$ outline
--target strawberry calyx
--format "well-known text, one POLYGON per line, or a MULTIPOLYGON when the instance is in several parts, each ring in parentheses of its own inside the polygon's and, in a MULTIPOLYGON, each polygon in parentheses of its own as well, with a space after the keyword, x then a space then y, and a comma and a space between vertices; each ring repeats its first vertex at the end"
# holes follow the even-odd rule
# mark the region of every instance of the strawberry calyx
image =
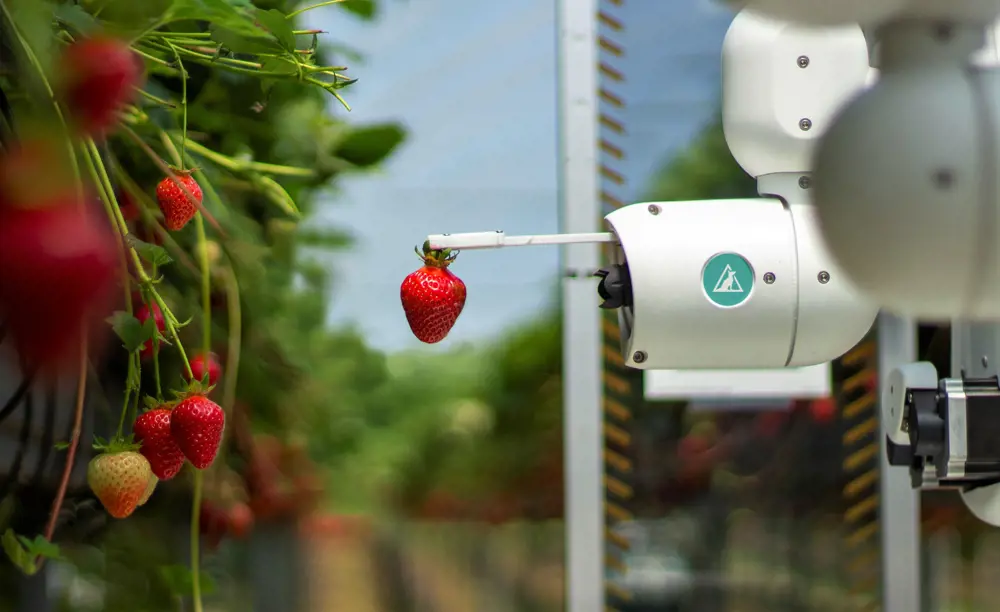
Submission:
POLYGON ((186 388, 180 391, 173 391, 174 400, 161 404, 161 407, 171 409, 181 403, 185 400, 197 396, 208 396, 215 387, 214 385, 207 385, 202 382, 197 380, 191 380, 186 388))
POLYGON ((191 176, 199 169, 196 167, 194 167, 183 169, 170 165, 168 167, 171 173, 178 178, 186 178, 191 176))
POLYGON ((146 396, 143 400, 144 406, 145 406, 143 412, 147 412, 158 409, 172 409, 173 407, 171 403, 162 401, 150 396, 146 396))
POLYGON ((117 436, 109 441, 104 440, 99 437, 95 437, 92 447, 94 450, 106 454, 116 454, 126 452, 138 452, 141 447, 140 443, 135 442, 133 435, 129 434, 128 436, 117 436))
POLYGON ((454 262, 460 252, 449 248, 437 250, 439 249, 431 249, 429 241, 425 241, 421 249, 417 247, 414 248, 416 254, 423 262, 425 266, 444 269, 454 262))

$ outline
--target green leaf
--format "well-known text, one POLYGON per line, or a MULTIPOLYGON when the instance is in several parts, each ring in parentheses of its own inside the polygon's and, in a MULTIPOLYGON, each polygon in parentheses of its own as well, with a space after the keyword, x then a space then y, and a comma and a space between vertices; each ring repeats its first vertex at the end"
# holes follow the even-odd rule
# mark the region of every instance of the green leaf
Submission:
POLYGON ((394 123, 372 125, 353 129, 340 141, 333 151, 334 155, 360 168, 367 168, 378 164, 387 158, 406 138, 406 133, 401 125, 394 123))
POLYGON ((213 25, 211 32, 213 40, 219 43, 226 49, 234 53, 256 54, 279 53, 284 50, 275 38, 268 36, 258 28, 257 33, 242 33, 220 26, 213 25))
POLYGON ((282 74, 292 75, 298 73, 298 68, 296 64, 288 59, 277 57, 269 57, 264 60, 262 64, 262 71, 271 72, 282 74))
POLYGON ((34 556, 38 556, 50 559, 62 559, 62 555, 59 546, 47 540, 42 535, 38 535, 32 540, 27 542, 26 547, 29 553, 34 556))
POLYGON ((54 445, 54 449, 57 450, 66 450, 69 448, 70 444, 67 442, 59 442, 55 444, 54 445))
POLYGON ((340 4, 346 10, 365 20, 372 20, 376 14, 376 5, 374 0, 348 0, 340 4))
POLYGON ((296 235, 296 241, 299 245, 304 246, 331 249, 337 249, 351 246, 353 242, 353 237, 345 232, 339 230, 322 228, 300 229, 296 235))
POLYGON ((127 351, 131 353, 138 350, 145 342, 153 337, 150 332, 155 330, 155 322, 151 316, 146 322, 152 325, 145 325, 132 315, 123 311, 118 311, 106 320, 111 324, 112 328, 122 341, 127 351))
POLYGON ((126 238, 129 244, 137 253, 143 261, 156 266, 162 266, 171 263, 172 259, 164 248, 159 246, 141 241, 130 233, 126 238))
POLYGON ((275 9, 265 10, 257 10, 257 20, 265 29, 269 31, 284 49, 289 52, 294 52, 296 48, 296 39, 293 30, 291 21, 286 19, 285 15, 275 9))
POLYGON ((120 34, 142 31, 163 19, 171 8, 174 0, 144 0, 140 2, 133 0, 105 0, 100 3, 100 18, 107 30, 120 34))
POLYGON ((247 9, 252 8, 252 3, 221 0, 176 0, 169 14, 168 21, 195 20, 208 22, 216 26, 226 28, 233 31, 247 33, 252 33, 255 29, 251 12, 247 9))
POLYGON ((7 556, 16 567, 29 576, 35 574, 38 568, 35 563, 34 558, 24 547, 17 536, 12 529, 7 529, 2 538, 2 546, 7 556))
MULTIPOLYGON (((191 593, 193 575, 190 569, 182 565, 172 565, 160 567, 160 575, 170 592, 176 595, 185 596, 191 593)), ((201 590, 202 594, 207 595, 212 594, 216 589, 216 585, 214 579, 208 574, 203 571, 199 573, 201 590)))
POLYGON ((251 180, 260 193, 266 197, 280 209, 287 214, 293 217, 297 218, 301 217, 301 213, 294 201, 284 188, 276 181, 269 177, 261 175, 252 175, 251 180))
POLYGON ((55 7, 53 15, 56 20, 68 26, 78 33, 86 35, 95 32, 99 27, 98 22, 78 4, 60 4, 55 7))

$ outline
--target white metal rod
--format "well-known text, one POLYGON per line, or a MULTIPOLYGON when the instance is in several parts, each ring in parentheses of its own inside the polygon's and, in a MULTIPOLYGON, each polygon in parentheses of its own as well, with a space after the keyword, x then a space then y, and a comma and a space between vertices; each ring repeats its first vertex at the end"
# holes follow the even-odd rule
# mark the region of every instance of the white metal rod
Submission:
MULTIPOLYGON (((890 467, 885 449, 885 423, 882 423, 880 442, 880 523, 882 546, 882 611, 887 612, 912 612, 924 609, 921 605, 920 557, 920 493, 912 489, 907 470, 890 467)), ((883 388, 889 372, 900 365, 917 360, 917 329, 914 320, 881 313, 878 324, 878 338, 880 393, 883 388)))
POLYGON ((509 247, 552 245, 608 243, 617 241, 615 235, 609 232, 558 234, 540 235, 519 235, 509 236, 500 231, 484 232, 430 235, 427 239, 432 249, 459 249, 463 250, 486 249, 509 247))

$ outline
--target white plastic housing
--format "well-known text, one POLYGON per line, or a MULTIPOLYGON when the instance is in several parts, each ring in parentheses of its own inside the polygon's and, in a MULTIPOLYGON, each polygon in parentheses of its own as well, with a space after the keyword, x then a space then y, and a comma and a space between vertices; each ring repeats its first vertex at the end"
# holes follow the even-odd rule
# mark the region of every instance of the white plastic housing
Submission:
POLYGON ((745 9, 734 18, 724 41, 722 64, 723 90, 723 125, 727 142, 734 157, 747 173, 755 177, 780 172, 800 172, 808 170, 814 147, 834 114, 847 100, 865 86, 869 73, 868 45, 861 29, 856 25, 819 29, 813 29, 776 20, 745 9))
POLYGON ((997 170, 1000 165, 1000 75, 995 68, 971 70, 966 65, 972 53, 980 63, 989 58, 981 31, 958 29, 948 41, 941 41, 923 24, 897 24, 883 32, 880 81, 844 109, 818 147, 814 165, 814 196, 826 244, 853 281, 871 300, 896 313, 932 320, 959 318, 988 321, 1000 318, 1000 209, 997 170))
POLYGON ((608 215, 605 220, 620 241, 617 263, 627 263, 631 279, 633 306, 619 310, 623 353, 627 366, 642 369, 754 369, 805 366, 823 363, 843 354, 861 340, 873 322, 878 310, 862 298, 830 257, 820 237, 813 212, 808 205, 786 205, 776 199, 747 199, 646 203, 624 207, 608 215), (708 285, 723 286, 707 263, 720 253, 736 253, 749 263, 752 280, 736 276, 747 295, 740 305, 720 307, 710 300, 708 285))
POLYGON ((894 18, 919 17, 960 21, 989 21, 1000 14, 1000 5, 994 0, 781 0, 738 0, 732 4, 742 7, 748 6, 777 18, 813 25, 828 25, 858 23, 864 26, 876 25, 894 18))

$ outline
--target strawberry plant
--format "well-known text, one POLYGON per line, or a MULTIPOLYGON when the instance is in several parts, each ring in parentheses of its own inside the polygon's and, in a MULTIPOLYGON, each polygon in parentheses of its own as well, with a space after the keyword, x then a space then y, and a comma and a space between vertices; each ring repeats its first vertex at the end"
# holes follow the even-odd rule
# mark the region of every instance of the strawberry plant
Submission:
MULTIPOLYGON (((275 2, 240 0, 107 0, 99 2, 0 0, 0 38, 10 47, 0 79, 4 111, 0 131, 0 321, 26 372, 78 380, 70 436, 58 445, 66 462, 42 534, 7 532, 2 541, 8 558, 25 573, 35 573, 45 560, 61 557, 56 534, 77 456, 88 457, 87 483, 110 517, 132 521, 157 504, 157 489, 183 488, 190 495, 191 555, 187 579, 164 567, 161 578, 188 591, 196 610, 202 610, 201 519, 217 501, 231 518, 227 532, 245 535, 255 521, 248 509, 262 506, 250 493, 274 489, 256 438, 260 429, 289 434, 288 398, 307 385, 323 355, 298 349, 308 340, 321 339, 326 274, 301 256, 301 247, 342 247, 347 241, 338 232, 299 228, 325 184, 337 176, 375 165, 402 141, 402 131, 392 124, 358 129, 335 117, 335 105, 349 111, 343 91, 355 81, 322 50, 323 32, 298 25, 306 11, 340 2, 317 2, 280 10, 275 2), (92 369, 117 376, 123 393, 108 440, 81 438, 90 396, 101 394, 86 374, 92 369), (229 484, 238 469, 243 482, 229 484)), ((284 497, 301 506, 315 497, 315 485, 296 473, 297 494, 284 497)), ((320 413, 331 400, 328 395, 307 397, 298 407, 305 413, 320 413)))

